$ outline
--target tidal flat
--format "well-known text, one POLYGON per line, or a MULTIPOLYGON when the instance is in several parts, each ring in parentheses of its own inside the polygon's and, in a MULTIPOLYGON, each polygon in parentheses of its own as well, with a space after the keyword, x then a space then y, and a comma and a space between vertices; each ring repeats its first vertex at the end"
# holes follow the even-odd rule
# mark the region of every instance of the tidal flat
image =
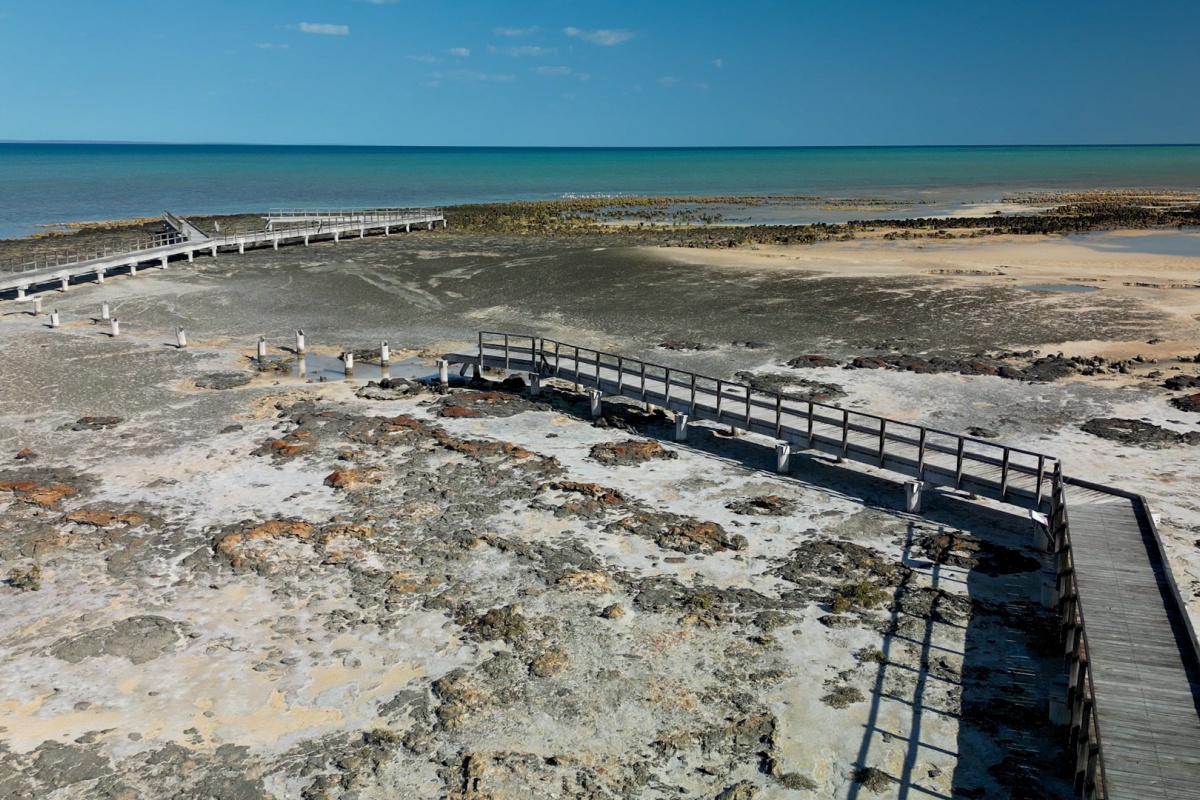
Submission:
POLYGON ((1039 600, 1049 566, 1034 549, 1029 519, 993 503, 936 493, 920 516, 903 513, 903 488, 884 473, 805 456, 788 476, 772 474, 773 454, 757 438, 699 426, 685 445, 671 442, 671 420, 627 403, 606 403, 601 423, 567 384, 534 398, 516 383, 457 384, 383 400, 360 379, 320 381, 253 369, 258 336, 283 359, 301 327, 317 356, 390 344, 413 375, 434 375, 433 357, 472 344, 479 329, 543 335, 729 379, 740 370, 799 391, 810 381, 836 385, 838 404, 957 431, 970 429, 1062 457, 1071 473, 1145 493, 1156 508, 1186 594, 1198 590, 1200 509, 1176 488, 1200 478, 1198 447, 1100 438, 1080 426, 1098 417, 1140 421, 1184 437, 1200 417, 1171 405, 1166 379, 1197 377, 1196 255, 1104 251, 1105 236, 962 243, 886 241, 711 251, 655 247, 633 239, 457 233, 419 233, 211 258, 49 295, 65 324, 52 331, 21 302, 0 305, 0 559, 9 613, 0 625, 0 797, 424 798, 429 797, 904 797, 916 793, 983 798, 1069 797, 1071 772, 1046 706, 1060 666, 1055 621, 1039 600), (1021 285, 1089 280, 1091 294, 1028 292, 1021 285), (1062 369, 1052 377, 1000 377, 1046 358, 1062 369), (95 320, 102 300, 123 320, 119 339, 95 320), (175 326, 187 328, 189 348, 173 347, 175 326), (966 360, 992 370, 933 369, 966 360), (808 366, 804 355, 823 355, 835 366, 808 366), (903 355, 931 369, 894 368, 903 355))

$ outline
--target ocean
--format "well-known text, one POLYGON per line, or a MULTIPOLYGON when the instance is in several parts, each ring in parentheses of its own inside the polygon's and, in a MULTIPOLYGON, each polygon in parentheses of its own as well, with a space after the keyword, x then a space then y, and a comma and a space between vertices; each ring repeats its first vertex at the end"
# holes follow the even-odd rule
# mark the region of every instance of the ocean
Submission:
POLYGON ((993 201, 1019 191, 1136 187, 1200 191, 1200 145, 1114 146, 692 148, 478 148, 22 143, 0 143, 0 238, 24 237, 46 224, 156 216, 166 209, 182 215, 265 212, 272 207, 426 206, 478 202, 551 199, 582 195, 720 196, 743 195, 811 195, 916 200, 935 205, 993 201))

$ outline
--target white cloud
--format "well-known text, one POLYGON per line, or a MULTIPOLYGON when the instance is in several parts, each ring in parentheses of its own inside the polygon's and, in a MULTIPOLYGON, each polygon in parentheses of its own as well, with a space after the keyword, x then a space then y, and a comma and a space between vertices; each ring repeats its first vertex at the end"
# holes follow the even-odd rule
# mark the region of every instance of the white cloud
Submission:
POLYGON ((540 66, 534 69, 537 74, 550 76, 557 75, 568 75, 572 74, 572 68, 565 66, 540 66))
POLYGON ((665 76, 658 79, 659 84, 665 87, 671 87, 677 85, 681 79, 675 76, 665 76))
POLYGON ((259 43, 254 45, 256 48, 264 50, 286 50, 290 48, 288 44, 259 43))
POLYGON ((616 45, 634 38, 635 34, 631 31, 624 29, 607 29, 585 30, 572 27, 564 28, 564 33, 568 36, 578 38, 594 44, 608 46, 616 45))
POLYGON ((316 23, 300 22, 297 27, 301 32, 310 34, 337 35, 346 36, 349 32, 349 26, 324 23, 316 23))
POLYGON ((548 48, 536 46, 517 46, 505 48, 503 51, 507 55, 515 57, 528 56, 545 56, 554 55, 558 52, 557 48, 548 48))
POLYGON ((446 52, 451 55, 459 57, 469 57, 471 52, 468 48, 462 47, 457 47, 446 50, 446 52))
POLYGON ((440 59, 435 56, 429 55, 421 55, 411 54, 406 56, 405 57, 409 60, 429 64, 437 63, 440 59))
POLYGON ((432 72, 430 77, 436 80, 478 81, 493 82, 500 82, 513 81, 516 77, 512 75, 483 73, 471 70, 454 70, 445 72, 432 72))
POLYGON ((538 26, 533 26, 528 28, 505 27, 497 28, 494 31, 497 36, 516 37, 530 35, 538 31, 538 26))
POLYGON ((723 59, 717 58, 712 61, 712 63, 715 67, 719 69, 723 67, 723 59))

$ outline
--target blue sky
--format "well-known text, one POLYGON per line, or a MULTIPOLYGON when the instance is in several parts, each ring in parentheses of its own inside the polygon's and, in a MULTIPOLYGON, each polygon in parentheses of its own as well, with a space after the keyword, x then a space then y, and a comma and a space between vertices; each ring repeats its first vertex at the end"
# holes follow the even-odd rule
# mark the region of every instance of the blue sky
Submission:
POLYGON ((0 139, 419 145, 594 146, 1139 143, 1200 143, 1200 3, 1147 1, 871 2, 717 2, 713 0, 534 0, 530 2, 391 0, 0 0, 0 139))

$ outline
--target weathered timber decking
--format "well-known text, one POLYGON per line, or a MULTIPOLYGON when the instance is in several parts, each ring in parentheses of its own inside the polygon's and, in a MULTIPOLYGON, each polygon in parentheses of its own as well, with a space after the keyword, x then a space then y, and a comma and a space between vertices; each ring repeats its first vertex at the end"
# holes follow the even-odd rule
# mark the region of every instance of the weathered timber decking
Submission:
POLYGON ((1200 666, 1185 613, 1174 600, 1174 588, 1148 512, 1141 499, 1076 489, 1067 485, 1070 546, 1082 620, 1083 654, 1090 668, 1098 740, 1102 749, 1103 795, 1110 800, 1178 799, 1200 797, 1200 715, 1197 711, 1197 689, 1200 685, 1200 666))
POLYGON ((449 362, 553 377, 595 390, 652 404, 692 420, 707 420, 762 434, 789 446, 816 450, 936 485, 961 490, 1048 515, 1047 540, 1054 555, 1057 577, 1054 598, 1062 620, 1069 692, 1063 699, 1076 763, 1076 793, 1085 800, 1184 800, 1200 796, 1200 646, 1167 562, 1165 550, 1144 499, 1130 492, 1064 477, 1060 460, 1047 455, 815 402, 789 400, 748 386, 538 337, 481 332, 477 349, 446 355, 449 362))

